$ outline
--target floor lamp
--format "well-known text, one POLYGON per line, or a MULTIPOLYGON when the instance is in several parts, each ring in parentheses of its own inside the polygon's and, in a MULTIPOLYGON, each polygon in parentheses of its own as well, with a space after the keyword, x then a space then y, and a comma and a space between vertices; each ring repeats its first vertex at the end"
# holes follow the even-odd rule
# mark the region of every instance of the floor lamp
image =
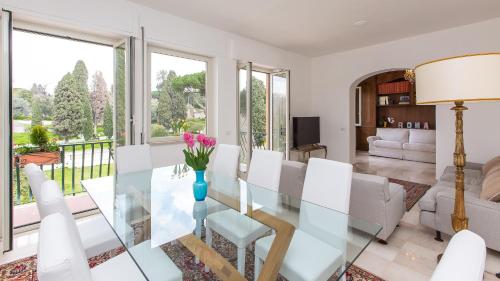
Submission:
POLYGON ((500 100, 500 53, 486 53, 447 58, 433 61, 418 65, 415 70, 416 94, 417 104, 438 104, 455 103, 451 109, 455 111, 456 118, 455 122, 456 132, 455 141, 454 164, 456 168, 454 212, 451 216, 452 227, 455 232, 468 228, 468 219, 466 215, 464 200, 464 168, 466 161, 466 155, 464 150, 463 129, 463 111, 467 110, 463 102, 479 102, 500 100))

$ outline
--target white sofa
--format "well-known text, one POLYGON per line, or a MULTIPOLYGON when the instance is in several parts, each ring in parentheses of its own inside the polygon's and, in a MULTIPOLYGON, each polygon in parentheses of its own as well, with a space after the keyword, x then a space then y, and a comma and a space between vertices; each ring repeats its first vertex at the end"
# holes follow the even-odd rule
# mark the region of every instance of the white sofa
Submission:
MULTIPOLYGON (((465 190, 464 194, 466 214, 469 219, 469 225, 468 229, 481 236, 485 241, 488 248, 498 251, 500 251, 500 203, 481 199, 480 194, 482 190, 482 184, 485 177, 482 172, 482 165, 473 163, 467 163, 464 170, 464 174, 465 190)), ((426 193, 418 202, 420 209, 420 223, 435 230, 437 235, 435 240, 441 240, 441 232, 451 235, 454 234, 451 223, 451 214, 453 213, 455 200, 455 168, 451 166, 445 169, 438 182, 430 189, 426 193)))
POLYGON ((369 144, 369 155, 423 162, 435 163, 436 153, 436 134, 435 130, 410 129, 392 128, 377 128, 377 135, 368 137, 367 139, 369 144))

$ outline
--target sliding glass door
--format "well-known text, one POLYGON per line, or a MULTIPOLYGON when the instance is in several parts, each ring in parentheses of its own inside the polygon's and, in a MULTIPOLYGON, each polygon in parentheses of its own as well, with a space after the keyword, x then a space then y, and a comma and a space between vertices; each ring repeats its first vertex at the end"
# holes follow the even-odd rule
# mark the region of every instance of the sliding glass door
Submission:
POLYGON ((4 252, 12 249, 12 191, 10 185, 12 178, 12 152, 11 148, 12 144, 12 138, 11 134, 12 120, 11 116, 12 114, 11 106, 12 102, 11 53, 12 26, 11 13, 7 11, 1 11, 0 18, 0 38, 1 42, 0 49, 0 97, 1 115, 0 119, 1 124, 0 153, 0 177, 1 181, 0 186, 0 241, 2 241, 0 245, 0 256, 4 252))
POLYGON ((239 112, 238 116, 239 134, 239 143, 241 147, 240 170, 244 172, 248 166, 250 161, 253 149, 269 149, 283 152, 286 159, 288 159, 289 142, 288 138, 289 124, 289 71, 275 71, 253 66, 251 62, 238 65, 238 101, 239 112))
POLYGON ((288 159, 289 155, 289 93, 289 71, 279 71, 271 74, 271 136, 272 134, 271 143, 272 150, 284 152, 285 158, 288 159))

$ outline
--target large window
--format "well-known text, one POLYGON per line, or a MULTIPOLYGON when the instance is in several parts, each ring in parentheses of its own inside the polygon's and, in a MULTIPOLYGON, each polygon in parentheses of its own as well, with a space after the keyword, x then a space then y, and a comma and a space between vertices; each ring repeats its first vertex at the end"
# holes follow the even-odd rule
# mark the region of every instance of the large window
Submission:
POLYGON ((152 48, 149 53, 150 65, 150 97, 149 101, 150 119, 149 134, 151 141, 155 142, 179 140, 179 136, 184 132, 203 133, 207 133, 207 107, 206 88, 208 59, 203 57, 182 53, 152 48))

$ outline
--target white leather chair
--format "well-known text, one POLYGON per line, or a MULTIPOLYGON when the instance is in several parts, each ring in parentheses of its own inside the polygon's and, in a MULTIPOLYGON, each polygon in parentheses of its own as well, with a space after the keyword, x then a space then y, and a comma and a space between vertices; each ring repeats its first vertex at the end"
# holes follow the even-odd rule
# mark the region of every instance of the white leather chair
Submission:
POLYGON ((117 147, 116 152, 115 158, 116 168, 117 174, 121 174, 140 171, 149 170, 153 168, 151 155, 150 144, 145 144, 143 145, 135 145, 123 146, 117 147))
POLYGON ((51 214, 42 220, 41 226, 39 232, 39 237, 37 269, 37 276, 40 281, 106 281, 110 280, 135 281, 147 280, 127 252, 121 254, 91 269, 90 269, 84 252, 77 240, 77 237, 73 236, 69 228, 67 219, 62 214, 51 214))
MULTIPOLYGON (((301 280, 326 280, 333 275, 338 268, 342 266, 344 260, 342 256, 346 246, 345 240, 338 237, 346 237, 348 233, 348 217, 337 213, 332 213, 328 208, 348 215, 352 172, 352 165, 329 160, 313 158, 308 162, 302 197, 303 202, 300 208, 299 227, 295 231, 280 270, 281 274, 290 281, 301 280)), ((255 246, 255 279, 259 276, 262 265, 268 254, 274 239, 276 235, 272 235, 257 240, 255 246)))
POLYGON ((219 144, 217 148, 212 170, 213 172, 233 179, 237 178, 237 174, 239 162, 240 147, 236 145, 219 144))
MULTIPOLYGON (((47 180, 40 186, 40 194, 37 200, 37 204, 40 210, 40 216, 42 220, 49 215, 56 213, 62 214, 68 221, 69 227, 76 237, 78 236, 86 253, 87 257, 92 257, 116 248, 122 245, 102 214, 98 216, 77 224, 69 208, 66 203, 63 195, 58 184, 52 180, 47 180)), ((133 237, 133 229, 129 227, 125 230, 129 236, 133 237)))
MULTIPOLYGON (((36 201, 36 205, 40 215, 41 220, 48 215, 54 213, 63 211, 68 214, 68 217, 73 218, 57 183, 52 181, 42 188, 44 182, 48 181, 44 173, 37 165, 30 163, 25 166, 24 170, 29 182, 32 193, 35 197, 36 201)), ((89 258, 100 254, 106 251, 114 249, 121 245, 115 236, 113 231, 102 215, 97 216, 97 217, 77 223, 76 230, 80 236, 86 253, 89 258)), ((133 231, 131 228, 126 230, 132 235, 133 231)))
POLYGON ((486 256, 486 247, 484 239, 469 230, 462 230, 453 236, 444 252, 442 257, 431 278, 431 281, 479 281, 483 280, 486 256))
MULTIPOLYGON (((214 213, 207 216, 206 230, 206 243, 210 246, 212 242, 212 235, 211 230, 215 231, 236 245, 238 258, 237 265, 239 273, 244 274, 245 268, 245 263, 246 247, 254 241, 269 232, 270 228, 232 209, 226 210, 214 213)), ((262 150, 254 150, 251 161, 247 179, 247 183, 274 191, 278 192, 281 171, 282 159, 283 156, 281 152, 262 150)))

